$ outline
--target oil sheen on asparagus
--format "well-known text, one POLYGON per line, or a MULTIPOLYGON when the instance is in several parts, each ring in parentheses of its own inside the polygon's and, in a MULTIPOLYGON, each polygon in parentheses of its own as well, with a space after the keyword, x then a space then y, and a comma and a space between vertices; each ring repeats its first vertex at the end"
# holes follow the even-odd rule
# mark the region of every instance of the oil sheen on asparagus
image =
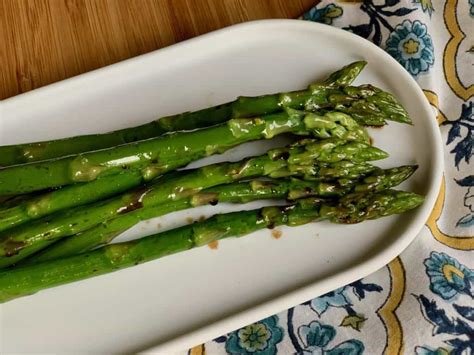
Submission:
POLYGON ((415 193, 392 190, 385 190, 374 193, 354 193, 342 198, 338 204, 323 203, 318 199, 304 199, 293 205, 276 207, 265 207, 258 210, 243 211, 213 216, 208 220, 128 242, 113 244, 88 252, 74 256, 48 261, 34 265, 14 268, 0 272, 0 302, 5 302, 21 296, 30 295, 43 289, 108 273, 204 245, 223 238, 243 236, 264 228, 272 228, 280 225, 297 226, 317 220, 328 220, 334 223, 358 223, 368 219, 374 219, 411 210, 422 203, 423 198, 415 193))
MULTIPOLYGON (((70 138, 0 147, 0 166, 7 166, 49 159, 96 150, 156 137, 169 132, 202 128, 222 123, 232 118, 257 116, 277 112, 284 107, 303 108, 308 103, 308 107, 315 105, 314 99, 304 105, 299 101, 290 100, 293 93, 282 93, 255 97, 240 97, 235 101, 193 112, 188 112, 162 118, 140 126, 128 128, 108 133, 80 136, 70 138)), ((410 121, 403 109, 390 94, 379 94, 381 100, 390 101, 389 105, 377 105, 373 98, 366 98, 350 108, 356 117, 367 124, 379 125, 386 119, 392 119, 401 122, 409 123, 410 121)), ((366 65, 366 61, 359 61, 350 64, 333 73, 326 80, 309 87, 314 96, 323 96, 328 87, 343 87, 351 84, 366 65)))
POLYGON ((45 247, 53 240, 81 232, 99 223, 142 207, 154 206, 165 202, 178 200, 210 187, 250 178, 264 176, 272 178, 296 176, 326 180, 333 178, 354 178, 363 173, 374 169, 367 161, 382 159, 388 156, 384 151, 361 142, 335 140, 319 141, 306 139, 285 148, 274 149, 261 156, 245 159, 239 162, 215 164, 192 170, 186 170, 158 180, 151 184, 111 199, 75 208, 4 231, 0 233, 0 267, 8 266, 45 247), (352 166, 347 170, 346 158, 350 158, 352 166))
POLYGON ((226 203, 244 203, 256 200, 273 199, 285 199, 291 201, 305 197, 316 196, 323 198, 330 198, 339 197, 351 192, 367 192, 380 191, 397 186, 413 174, 417 166, 403 166, 384 170, 378 169, 361 178, 341 183, 337 180, 325 182, 315 181, 306 181, 298 179, 282 179, 267 181, 255 180, 228 184, 206 189, 183 199, 161 204, 147 208, 142 208, 106 221, 90 229, 59 241, 24 261, 21 265, 36 263, 48 260, 56 259, 81 253, 109 243, 118 235, 141 221, 161 216, 172 212, 208 204, 226 203))
POLYGON ((383 126, 389 121, 412 124, 408 114, 393 95, 369 84, 351 85, 367 63, 361 61, 352 63, 329 75, 327 79, 310 85, 304 90, 249 97, 242 96, 231 102, 197 111, 165 117, 143 125, 114 132, 0 147, 0 303, 48 288, 111 272, 207 244, 227 237, 247 235, 255 231, 280 225, 295 226, 321 220, 349 224, 406 212, 420 205, 424 198, 412 192, 391 190, 415 173, 416 165, 380 169, 374 162, 387 158, 389 153, 372 145, 367 126, 383 126), (141 221, 178 211, 210 204, 232 203, 237 205, 256 200, 280 200, 274 206, 216 215, 206 220, 132 241, 118 243, 113 239, 141 221), (230 162, 222 162, 191 169, 179 170, 202 158, 221 153, 247 142, 270 139, 283 134, 292 142, 285 146, 271 149, 264 154, 230 162))

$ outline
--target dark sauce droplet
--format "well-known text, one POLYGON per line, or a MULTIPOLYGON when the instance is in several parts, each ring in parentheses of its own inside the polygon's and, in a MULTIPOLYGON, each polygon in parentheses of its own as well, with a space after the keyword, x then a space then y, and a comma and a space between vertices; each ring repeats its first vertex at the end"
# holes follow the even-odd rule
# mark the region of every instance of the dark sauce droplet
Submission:
POLYGON ((7 239, 3 246, 4 252, 5 252, 5 256, 10 257, 17 254, 20 250, 26 246, 26 243, 22 241, 17 241, 9 239, 7 239))

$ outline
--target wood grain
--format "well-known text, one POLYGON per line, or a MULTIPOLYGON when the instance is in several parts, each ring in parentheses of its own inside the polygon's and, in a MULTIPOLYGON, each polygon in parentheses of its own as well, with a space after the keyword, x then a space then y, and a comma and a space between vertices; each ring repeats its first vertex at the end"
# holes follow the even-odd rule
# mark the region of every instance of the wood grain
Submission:
POLYGON ((244 21, 267 18, 296 18, 318 1, 312 0, 0 0, 0 65, 1 71, 0 100, 73 76, 166 46, 210 31, 244 21))

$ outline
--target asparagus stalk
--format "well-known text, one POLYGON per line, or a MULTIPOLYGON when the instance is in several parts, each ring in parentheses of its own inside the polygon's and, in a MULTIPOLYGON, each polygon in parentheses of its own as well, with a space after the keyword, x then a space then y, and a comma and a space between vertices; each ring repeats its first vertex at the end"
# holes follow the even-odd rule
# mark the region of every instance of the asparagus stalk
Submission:
POLYGON ((124 145, 113 148, 66 157, 60 159, 9 167, 0 170, 0 194, 16 194, 94 180, 100 177, 116 174, 126 169, 140 170, 145 180, 151 179, 170 170, 170 166, 178 161, 184 165, 200 158, 223 151, 245 142, 261 139, 269 139, 279 134, 286 133, 309 135, 323 139, 335 137, 340 139, 357 140, 368 142, 368 132, 349 116, 339 112, 330 112, 323 115, 289 109, 285 112, 254 118, 232 119, 223 124, 209 128, 191 132, 184 132, 124 145))
POLYGON ((296 180, 284 180, 239 182, 207 189, 184 199, 134 211, 130 213, 107 221, 79 234, 60 240, 42 251, 21 262, 20 265, 33 264, 45 261, 66 257, 88 251, 110 242, 117 236, 141 221, 161 216, 165 214, 210 203, 213 204, 230 202, 235 203, 244 203, 255 200, 266 199, 281 199, 294 200, 311 196, 326 198, 341 196, 351 191, 362 192, 379 191, 397 186, 413 174, 417 166, 403 166, 385 170, 377 170, 365 177, 349 184, 342 185, 337 182, 312 182, 296 180))
MULTIPOLYGON (((34 143, 23 144, 0 147, 0 166, 7 166, 57 158, 63 156, 112 147, 123 144, 134 142, 159 136, 169 132, 202 128, 222 123, 232 118, 245 117, 245 111, 234 112, 232 105, 235 101, 193 112, 186 112, 181 114, 165 117, 140 126, 128 128, 103 134, 94 134, 34 143)), ((330 75, 322 84, 328 86, 335 86, 350 85, 368 63, 361 61, 352 63, 330 75)), ((275 102, 269 98, 268 100, 261 100, 259 96, 254 99, 261 105, 254 105, 254 115, 262 115, 280 111, 283 102, 275 102)))
MULTIPOLYGON (((55 190, 25 199, 21 199, 16 203, 11 203, 0 210, 0 232, 43 217, 65 209, 80 206, 102 200, 132 189, 145 182, 140 171, 127 171, 114 175, 100 178, 91 182, 71 185, 55 190)), ((170 166, 178 167, 182 164, 178 162, 173 162, 170 166)))
MULTIPOLYGON (((139 171, 131 171, 119 174, 110 178, 100 178, 87 184, 72 185, 23 202, 10 208, 0 211, 0 231, 31 221, 64 209, 89 203, 109 197, 122 191, 129 190, 144 181, 139 171)), ((369 160, 383 159, 388 155, 384 152, 360 142, 350 142, 334 139, 329 139, 318 143, 308 140, 289 147, 271 151, 275 160, 278 154, 291 154, 291 163, 300 164, 305 161, 310 163, 316 159, 320 162, 334 162, 344 160, 350 160, 354 162, 363 162, 369 160)))
MULTIPOLYGON (((335 91, 332 95, 328 95, 330 104, 324 104, 321 99, 314 95, 307 98, 304 105, 305 110, 312 111, 324 109, 332 109, 332 100, 337 101, 335 109, 350 115, 361 125, 374 126, 381 126, 386 124, 386 120, 390 120, 402 123, 410 124, 412 123, 406 111, 393 95, 369 84, 356 87, 347 86, 340 89, 341 93, 335 91)), ((319 84, 314 84, 309 87, 312 92, 318 92, 325 85, 319 84)))
POLYGON ((348 190, 348 186, 344 187, 337 183, 309 182, 294 180, 285 180, 263 181, 254 180, 250 182, 239 182, 207 189, 187 198, 137 210, 104 222, 84 232, 60 240, 49 247, 23 261, 20 265, 31 264, 78 254, 110 242, 117 236, 141 221, 177 211, 207 204, 228 203, 244 203, 261 199, 280 199, 285 198, 292 200, 296 196, 337 196, 348 190))
MULTIPOLYGON (((284 105, 292 107, 292 103, 284 100, 284 93, 279 98, 278 95, 242 99, 248 107, 247 112, 239 100, 193 112, 188 112, 163 118, 143 125, 103 134, 86 135, 56 140, 0 147, 0 166, 8 166, 55 158, 90 151, 97 150, 160 136, 168 132, 183 130, 189 130, 206 127, 222 123, 232 118, 248 117, 249 110, 254 115, 261 115, 273 113, 281 110, 284 105)), ((367 63, 363 61, 358 61, 350 64, 335 72, 322 82, 326 86, 343 86, 350 85, 360 73, 367 63)))
MULTIPOLYGON (((120 137, 117 144, 127 144, 142 139, 155 138, 161 135, 163 130, 168 132, 174 130, 187 128, 188 124, 193 127, 197 125, 191 122, 200 122, 205 126, 221 123, 232 117, 236 118, 249 117, 278 112, 285 108, 292 108, 305 109, 309 111, 334 110, 348 114, 353 114, 357 122, 362 125, 379 126, 386 124, 386 119, 404 123, 412 123, 406 111, 396 100, 394 96, 370 85, 339 87, 323 84, 313 84, 309 90, 298 91, 287 93, 267 95, 258 97, 240 97, 233 102, 193 113, 186 113, 181 115, 166 117, 135 129, 142 130, 148 134, 132 135, 132 138, 124 139, 119 130, 105 135, 111 135, 110 140, 104 138, 103 145, 98 145, 95 149, 111 147, 115 136, 120 137), (147 129, 148 125, 160 127, 159 129, 147 129), (212 117, 206 120, 207 114, 212 117)), ((32 162, 57 157, 59 151, 62 157, 67 151, 71 154, 84 152, 87 141, 101 140, 103 135, 92 135, 47 142, 29 144, 25 149, 24 145, 0 147, 0 153, 4 154, 7 158, 6 166, 12 165, 8 157, 23 157, 23 161, 32 162), (77 148, 66 148, 75 140, 79 140, 77 148), (45 154, 50 146, 54 154, 45 154), (58 150, 57 146, 66 145, 63 150, 58 150)))
POLYGON ((131 189, 143 182, 142 176, 139 171, 130 171, 130 172, 118 174, 113 177, 113 184, 110 183, 112 179, 105 178, 96 180, 89 183, 78 184, 65 187, 65 188, 49 192, 23 201, 8 208, 0 210, 0 231, 2 231, 55 212, 64 209, 89 203, 110 197, 115 194, 131 189))
MULTIPOLYGON (((0 267, 11 265, 43 247, 45 242, 59 238, 76 234, 88 229, 101 222, 143 207, 154 206, 169 201, 181 199, 196 193, 206 188, 250 178, 262 176, 272 177, 301 176, 311 175, 325 179, 334 178, 334 175, 349 178, 359 177, 361 171, 373 171, 373 167, 369 165, 361 165, 357 166, 355 175, 351 170, 346 177, 345 172, 337 170, 338 164, 337 157, 343 158, 342 151, 346 145, 321 146, 322 153, 319 157, 308 156, 306 161, 295 164, 289 163, 289 159, 294 156, 291 148, 298 148, 297 154, 301 154, 299 149, 305 146, 311 149, 320 143, 312 140, 304 140, 300 145, 291 146, 286 156, 276 155, 272 149, 264 155, 247 159, 233 163, 222 163, 211 165, 196 169, 175 173, 171 178, 158 180, 148 186, 139 189, 104 201, 71 209, 45 218, 4 231, 0 235, 0 267), (323 166, 317 165, 320 158, 323 162, 323 166)), ((374 147, 363 143, 355 145, 348 143, 344 157, 364 157, 368 160, 374 160, 386 157, 386 153, 374 147)))
POLYGON ((19 195, 8 195, 0 196, 0 212, 7 209, 14 207, 30 199, 34 198, 40 194, 40 192, 34 192, 34 193, 19 195))
POLYGON ((311 199, 289 206, 267 207, 257 210, 243 211, 213 216, 208 220, 132 241, 109 245, 89 252, 66 258, 48 261, 35 265, 14 268, 0 272, 0 302, 5 302, 21 296, 30 295, 43 289, 108 273, 176 253, 205 245, 213 241, 229 237, 243 236, 264 228, 272 228, 279 225, 297 226, 316 220, 328 220, 334 223, 358 223, 364 220, 378 218, 407 211, 416 207, 422 203, 423 197, 413 193, 393 190, 385 190, 371 194, 358 193, 345 197, 337 204, 315 202, 311 199))
POLYGON ((352 84, 367 64, 367 61, 357 61, 351 63, 332 73, 328 77, 328 78, 322 81, 323 85, 339 87, 342 86, 347 86, 352 84))

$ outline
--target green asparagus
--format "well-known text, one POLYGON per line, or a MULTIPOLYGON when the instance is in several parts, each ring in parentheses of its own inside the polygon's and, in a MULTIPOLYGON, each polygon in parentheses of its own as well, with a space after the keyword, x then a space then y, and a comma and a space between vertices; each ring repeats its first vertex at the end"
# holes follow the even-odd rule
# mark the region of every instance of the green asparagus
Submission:
POLYGON ((335 137, 341 139, 369 141, 368 133, 365 128, 357 124, 350 116, 336 112, 329 112, 323 115, 290 109, 285 112, 254 118, 246 118, 232 119, 223 124, 198 131, 177 133, 163 137, 146 140, 103 150, 41 162, 9 167, 0 170, 0 194, 15 194, 95 180, 99 177, 113 175, 126 169, 141 170, 144 180, 149 180, 170 170, 170 165, 174 165, 178 161, 184 165, 195 160, 212 154, 219 153, 242 143, 259 139, 269 139, 279 134, 286 133, 309 135, 323 139, 335 137))
MULTIPOLYGON (((174 173, 171 178, 159 179, 153 183, 134 191, 103 201, 67 210, 59 213, 0 233, 0 267, 7 266, 18 261, 36 251, 36 246, 48 241, 72 235, 88 229, 101 222, 132 211, 139 208, 153 206, 169 201, 181 199, 213 186, 229 183, 252 177, 266 176, 272 178, 292 176, 316 176, 321 179, 329 179, 342 174, 340 170, 334 173, 338 165, 338 158, 343 158, 363 156, 368 160, 374 160, 384 158, 388 155, 377 148, 362 143, 356 147, 349 141, 345 154, 341 155, 345 145, 332 145, 321 146, 321 150, 326 151, 320 156, 307 156, 305 161, 295 164, 287 162, 293 157, 291 147, 287 155, 276 155, 272 149, 264 155, 247 159, 233 163, 222 163, 211 165, 196 169, 174 173)), ((320 146, 319 142, 307 139, 297 145, 298 154, 302 154, 298 148, 305 147, 314 150, 313 145, 320 146)), ((359 170, 371 171, 375 168, 371 166, 359 165, 355 177, 360 176, 359 170)), ((353 172, 349 171, 348 176, 341 176, 349 179, 354 177, 353 172)))
POLYGON ((8 195, 0 196, 0 212, 7 209, 14 207, 28 200, 36 197, 42 193, 40 192, 36 192, 27 194, 19 195, 8 195))
MULTIPOLYGON (((113 177, 113 184, 106 178, 98 179, 87 184, 72 185, 28 200, 8 209, 0 210, 0 231, 2 231, 61 210, 93 202, 133 188, 143 181, 141 173, 137 171, 119 174, 113 177)), ((277 154, 288 154, 291 150, 290 159, 291 164, 300 164, 306 161, 311 163, 315 160, 328 163, 344 160, 350 160, 354 162, 361 162, 386 158, 386 153, 361 142, 348 142, 336 139, 330 139, 315 143, 308 139, 309 145, 304 141, 290 147, 272 151, 275 159, 277 154)))
MULTIPOLYGON (((393 95, 371 85, 364 85, 356 87, 347 86, 339 89, 343 93, 336 93, 328 95, 329 103, 324 104, 322 99, 314 95, 307 98, 304 105, 305 110, 311 111, 327 109, 335 109, 350 115, 360 124, 370 126, 381 126, 387 123, 385 119, 408 124, 412 123, 405 109, 401 106, 393 95), (332 100, 339 102, 333 108, 333 104, 332 100)), ((318 84, 314 84, 309 87, 312 92, 317 92, 323 89, 324 85, 318 84)))
POLYGON ((351 85, 359 75, 364 68, 368 63, 365 61, 357 61, 349 64, 334 72, 329 75, 327 79, 323 80, 322 83, 327 86, 334 86, 338 87, 351 85))
POLYGON ((359 180, 355 180, 350 184, 341 185, 337 182, 311 182, 296 180, 284 180, 240 182, 207 189, 184 199, 147 208, 137 210, 102 223, 86 231, 70 237, 62 239, 40 252, 23 261, 20 265, 31 264, 78 254, 108 243, 121 233, 141 221, 184 209, 195 207, 209 203, 213 204, 229 202, 234 203, 244 203, 255 200, 266 199, 281 199, 294 200, 311 196, 326 198, 341 196, 351 191, 360 192, 379 191, 397 186, 413 174, 417 166, 403 166, 385 170, 377 170, 359 180))
MULTIPOLYGON (((108 198, 136 187, 145 181, 140 171, 127 171, 108 177, 100 178, 92 182, 76 184, 35 196, 28 199, 21 200, 17 203, 12 202, 10 206, 0 209, 0 232, 33 220, 38 219, 62 210, 91 203, 108 198)), ((180 166, 179 162, 174 162, 176 167, 180 166)))
MULTIPOLYGON (((43 142, 14 145, 0 147, 0 166, 8 166, 61 157, 110 147, 156 137, 169 132, 202 128, 222 123, 232 118, 248 117, 250 111, 254 115, 262 115, 280 111, 284 105, 291 106, 291 102, 284 100, 285 96, 271 95, 262 97, 248 98, 242 98, 246 105, 242 105, 239 100, 194 112, 188 112, 163 118, 137 127, 128 128, 108 133, 80 136, 43 142)), ((326 86, 343 86, 350 85, 366 65, 365 60, 352 63, 333 73, 322 83, 326 86)))
POLYGON ((357 223, 367 219, 374 219, 394 214, 402 213, 419 206, 424 198, 414 193, 391 190, 385 190, 371 194, 358 193, 344 197, 336 205, 306 200, 291 206, 267 207, 257 210, 235 212, 212 217, 205 221, 186 226, 133 241, 109 245, 89 252, 66 258, 48 261, 34 265, 26 266, 0 271, 0 302, 6 302, 15 298, 33 294, 43 289, 108 273, 183 251, 202 246, 214 241, 233 236, 243 236, 264 228, 272 228, 279 225, 296 226, 319 220, 328 220, 334 223, 357 223))
POLYGON ((88 230, 70 237, 62 239, 42 251, 19 263, 19 265, 31 264, 73 255, 90 250, 96 247, 107 243, 123 232, 141 221, 181 210, 208 204, 213 204, 229 202, 234 203, 244 203, 261 199, 280 199, 285 198, 292 200, 296 196, 334 196, 341 195, 350 188, 346 186, 341 186, 337 183, 325 182, 310 182, 295 180, 282 180, 264 181, 254 180, 250 182, 239 182, 207 189, 184 199, 137 210, 104 222, 88 230))

